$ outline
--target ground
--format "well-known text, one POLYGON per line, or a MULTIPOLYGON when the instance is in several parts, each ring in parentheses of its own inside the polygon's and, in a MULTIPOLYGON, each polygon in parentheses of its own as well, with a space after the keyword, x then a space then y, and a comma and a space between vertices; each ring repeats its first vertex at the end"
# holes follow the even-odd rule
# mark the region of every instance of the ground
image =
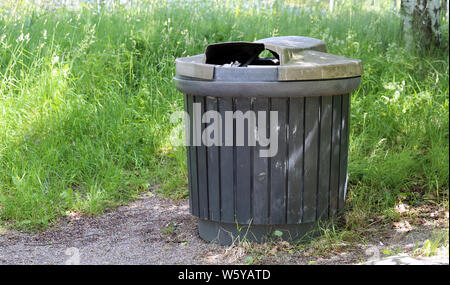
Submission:
POLYGON ((331 264, 357 264, 365 262, 369 264, 449 264, 448 247, 439 249, 433 257, 411 256, 416 249, 422 247, 425 240, 431 240, 436 233, 436 226, 448 228, 448 212, 431 219, 439 224, 429 222, 428 226, 423 224, 420 229, 405 229, 405 225, 396 224, 392 227, 373 228, 373 235, 363 242, 344 247, 337 251, 323 252, 299 249, 284 242, 274 242, 262 245, 239 244, 228 247, 207 243, 201 240, 197 233, 196 218, 190 215, 188 201, 184 200, 175 201, 168 198, 160 197, 150 190, 132 203, 108 211, 103 215, 95 217, 85 217, 74 213, 60 220, 58 224, 45 231, 33 233, 19 232, 10 228, 0 230, 0 264, 157 264, 331 264))

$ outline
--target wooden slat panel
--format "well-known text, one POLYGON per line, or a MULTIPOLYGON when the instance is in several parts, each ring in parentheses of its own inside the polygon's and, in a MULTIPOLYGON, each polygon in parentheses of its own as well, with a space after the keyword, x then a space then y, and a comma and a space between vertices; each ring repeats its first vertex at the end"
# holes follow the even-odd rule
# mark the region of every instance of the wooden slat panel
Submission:
MULTIPOLYGON (((209 209, 209 216, 210 220, 216 221, 220 221, 220 167, 219 146, 214 145, 207 147, 208 170, 207 168, 208 178, 208 187, 209 209)), ((217 98, 211 97, 206 97, 206 111, 217 111, 217 98)), ((217 137, 220 138, 221 129, 217 133, 212 134, 214 138, 207 137, 208 144, 215 144, 216 140, 213 140, 217 137)), ((217 116, 212 120, 216 120, 216 122, 212 121, 210 122, 214 124, 221 119, 217 116)))
POLYGON ((341 118, 341 96, 333 96, 332 133, 331 161, 330 174, 330 190, 329 188, 330 206, 329 215, 332 216, 337 213, 338 203, 339 180, 340 152, 340 140, 341 118))
MULTIPOLYGON (((208 166, 207 161, 207 150, 205 145, 202 142, 201 145, 197 147, 197 152, 198 180, 199 202, 199 217, 205 219, 209 219, 209 209, 208 202, 209 204, 208 193, 208 183, 207 170, 208 166)), ((195 98, 195 102, 201 104, 201 114, 204 115, 205 101, 205 97, 197 96, 195 98)), ((204 129, 204 125, 202 122, 201 127, 201 132, 202 134, 204 129)))
POLYGON ((234 192, 233 187, 234 177, 233 146, 225 146, 226 139, 231 139, 231 143, 233 140, 233 122, 231 119, 231 128, 228 130, 232 133, 226 133, 225 126, 226 121, 225 112, 228 111, 233 111, 233 105, 232 98, 219 98, 219 102, 218 102, 220 113, 222 117, 223 134, 222 139, 222 145, 220 148, 220 174, 221 202, 221 222, 234 223, 235 219, 234 192))
MULTIPOLYGON (((251 150, 248 144, 248 123, 245 119, 244 130, 244 146, 235 146, 236 156, 236 206, 236 216, 238 223, 245 224, 250 223, 251 215, 251 200, 252 174, 251 163, 252 159, 251 154, 251 150)), ((236 110, 241 110, 244 114, 251 109, 251 98, 235 98, 235 104, 236 110)), ((238 139, 238 133, 236 133, 236 139, 238 139)), ((235 124, 238 124, 237 120, 235 124)))
POLYGON ((288 112, 287 99, 281 99, 277 98, 271 100, 271 111, 278 111, 278 151, 276 155, 271 158, 271 176, 270 181, 271 186, 270 193, 271 194, 270 201, 270 224, 281 224, 286 222, 286 196, 287 188, 286 177, 287 179, 286 165, 287 149, 286 130, 288 126, 287 115, 288 112))
POLYGON ((192 199, 192 206, 191 211, 194 216, 199 216, 199 204, 198 181, 197 158, 197 149, 194 145, 194 122, 193 110, 194 96, 188 95, 188 103, 190 122, 190 146, 188 147, 190 154, 190 167, 191 171, 190 178, 191 182, 190 195, 192 199))
POLYGON ((347 94, 342 96, 342 108, 341 131, 341 142, 340 147, 341 145, 340 162, 339 195, 338 212, 342 212, 344 209, 346 191, 347 179, 348 154, 349 132, 349 125, 348 127, 349 120, 349 116, 350 96, 347 94))
POLYGON ((320 158, 319 163, 319 175, 318 184, 319 182, 318 191, 318 205, 317 214, 318 218, 328 218, 328 208, 330 173, 331 138, 332 112, 332 96, 325 96, 321 98, 321 109, 320 132, 320 139, 319 154, 320 158))
POLYGON ((303 147, 304 135, 304 98, 290 98, 289 123, 289 145, 288 168, 288 205, 287 223, 292 224, 300 223, 302 217, 303 167, 303 157, 304 151, 303 147))
MULTIPOLYGON (((260 157, 259 152, 261 149, 265 149, 268 147, 261 147, 258 142, 254 152, 253 181, 253 185, 254 189, 253 194, 253 224, 267 224, 268 222, 269 209, 268 174, 268 157, 260 157)), ((253 109, 256 113, 257 125, 258 129, 262 128, 266 129, 266 138, 269 137, 270 120, 269 115, 269 98, 255 98, 253 109), (266 124, 263 125, 259 125, 258 118, 258 111, 264 111, 266 118, 266 124)))
POLYGON ((312 222, 316 220, 317 183, 318 165, 319 128, 319 97, 307 97, 305 100, 305 143, 304 166, 304 195, 303 222, 312 222))
MULTIPOLYGON (((189 203, 190 213, 193 214, 192 207, 193 198, 192 195, 192 186, 191 184, 192 180, 190 163, 191 165, 191 155, 189 145, 191 144, 189 140, 187 145, 186 148, 187 166, 188 174, 188 179, 189 199, 189 203)), ((188 99, 188 95, 184 95, 184 111, 190 114, 189 107, 188 99)), ((186 138, 190 138, 190 126, 188 121, 184 123, 188 125, 185 128, 185 132, 186 138)))

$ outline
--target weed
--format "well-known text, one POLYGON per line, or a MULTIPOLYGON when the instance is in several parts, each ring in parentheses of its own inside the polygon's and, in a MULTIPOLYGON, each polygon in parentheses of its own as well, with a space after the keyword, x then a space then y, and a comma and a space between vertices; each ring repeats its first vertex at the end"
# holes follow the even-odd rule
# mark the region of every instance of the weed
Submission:
POLYGON ((422 246, 423 247, 416 247, 416 248, 413 253, 414 255, 421 256, 429 257, 437 255, 439 252, 439 250, 442 250, 448 254, 449 246, 449 232, 447 229, 446 231, 438 232, 439 233, 435 232, 433 233, 433 237, 434 238, 425 240, 422 246))

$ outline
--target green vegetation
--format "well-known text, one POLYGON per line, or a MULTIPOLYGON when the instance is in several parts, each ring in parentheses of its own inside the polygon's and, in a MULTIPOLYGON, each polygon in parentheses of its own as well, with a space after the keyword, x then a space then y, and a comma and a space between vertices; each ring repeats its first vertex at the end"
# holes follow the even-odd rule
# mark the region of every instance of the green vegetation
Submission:
POLYGON ((2 1, 0 11, 0 219, 23 229, 38 229, 50 225, 56 217, 75 210, 89 215, 100 213, 106 208, 126 202, 151 186, 167 196, 185 197, 187 180, 184 149, 170 146, 170 132, 174 126, 168 119, 172 111, 183 109, 183 96, 173 87, 174 58, 203 52, 208 43, 227 41, 251 41, 269 36, 302 35, 324 39, 331 53, 361 59, 365 65, 361 88, 352 95, 351 132, 349 175, 350 182, 349 207, 351 215, 348 222, 357 225, 366 224, 371 215, 383 214, 390 217, 397 201, 401 198, 412 204, 421 202, 425 198, 448 205, 449 143, 449 82, 448 23, 443 25, 443 47, 420 55, 403 49, 400 17, 395 9, 364 6, 364 1, 347 1, 336 6, 331 15, 325 4, 311 1, 295 5, 278 1, 261 5, 254 1, 160 1, 129 5, 112 4, 98 8, 83 3, 79 9, 57 8, 38 8, 24 1, 2 1))
POLYGON ((433 237, 434 238, 425 240, 422 247, 420 248, 416 248, 413 253, 416 255, 428 257, 433 256, 438 254, 440 249, 448 254, 449 250, 449 231, 447 230, 445 231, 439 232, 435 232, 433 233, 433 237))

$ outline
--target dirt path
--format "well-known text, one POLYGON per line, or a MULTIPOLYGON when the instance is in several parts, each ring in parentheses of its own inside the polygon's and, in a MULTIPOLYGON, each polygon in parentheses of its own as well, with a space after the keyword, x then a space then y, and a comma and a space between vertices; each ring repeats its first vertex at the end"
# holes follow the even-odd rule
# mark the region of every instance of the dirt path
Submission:
POLYGON ((206 252, 217 252, 223 250, 220 246, 204 243, 196 236, 196 220, 189 215, 188 204, 184 201, 177 205, 168 199, 144 196, 127 206, 123 206, 110 211, 99 217, 70 217, 60 222, 58 226, 39 234, 31 234, 8 231, 0 236, 0 264, 64 264, 73 260, 76 264, 78 254, 80 264, 194 264, 203 263, 202 258, 206 252))
MULTIPOLYGON (((237 264, 244 263, 248 254, 243 248, 237 246, 227 247, 205 243, 198 237, 196 219, 189 214, 188 203, 185 199, 176 205, 172 200, 149 194, 143 196, 129 205, 112 210, 99 217, 79 217, 75 215, 66 218, 53 228, 37 234, 23 233, 12 230, 7 230, 0 234, 0 264, 140 264, 237 264)), ((357 263, 370 259, 366 249, 380 246, 375 242, 341 253, 319 258, 298 253, 293 254, 282 251, 262 257, 259 263, 274 264, 348 264, 357 263)), ((406 236, 396 243, 402 245, 407 245, 410 238, 412 244, 428 237, 425 233, 420 233, 413 236, 406 236)), ((435 259, 420 259, 418 263, 448 264, 448 255, 435 259)))

